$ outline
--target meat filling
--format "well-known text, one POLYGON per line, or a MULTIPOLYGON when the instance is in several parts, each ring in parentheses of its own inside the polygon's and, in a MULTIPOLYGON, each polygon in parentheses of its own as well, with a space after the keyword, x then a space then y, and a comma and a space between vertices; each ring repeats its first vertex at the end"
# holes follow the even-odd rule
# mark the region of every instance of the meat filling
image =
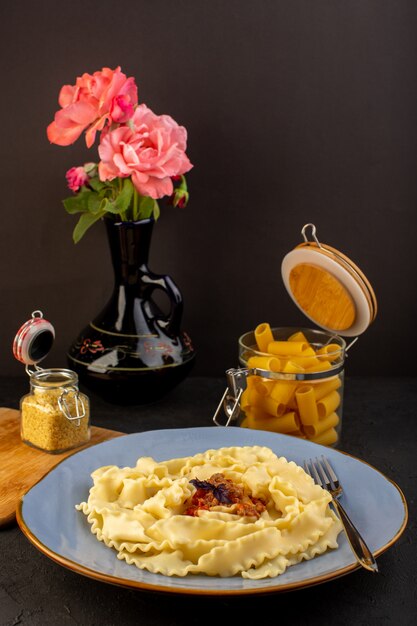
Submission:
POLYGON ((242 516, 250 516, 259 518, 262 512, 266 510, 265 502, 261 498, 256 498, 246 492, 243 485, 234 483, 232 480, 228 479, 221 473, 215 473, 208 480, 202 481, 195 479, 190 481, 196 488, 188 507, 184 512, 185 515, 198 516, 200 510, 209 510, 214 507, 219 506, 228 506, 233 507, 232 513, 242 516))

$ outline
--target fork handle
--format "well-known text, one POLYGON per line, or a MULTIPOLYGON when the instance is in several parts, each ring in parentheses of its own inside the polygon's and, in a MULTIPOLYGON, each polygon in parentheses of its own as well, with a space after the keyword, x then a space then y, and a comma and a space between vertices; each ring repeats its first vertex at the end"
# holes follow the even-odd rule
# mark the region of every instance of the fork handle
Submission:
POLYGON ((333 496, 333 503, 342 522, 350 545, 359 563, 369 571, 378 572, 378 567, 375 558, 357 529, 352 522, 343 507, 337 499, 333 496))

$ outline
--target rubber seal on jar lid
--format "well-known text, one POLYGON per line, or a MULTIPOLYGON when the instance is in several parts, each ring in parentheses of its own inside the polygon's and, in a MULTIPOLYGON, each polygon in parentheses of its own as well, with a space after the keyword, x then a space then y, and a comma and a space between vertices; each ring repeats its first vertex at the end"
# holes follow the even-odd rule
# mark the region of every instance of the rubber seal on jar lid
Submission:
POLYGON ((313 242, 307 240, 303 230, 305 242, 299 245, 284 257, 281 268, 284 285, 294 302, 305 315, 323 329, 346 336, 357 336, 363 333, 374 319, 377 311, 377 301, 371 285, 359 268, 346 256, 335 249, 319 242, 315 235, 315 226, 308 224, 313 227, 313 242))
POLYGON ((26 365, 33 365, 38 363, 44 359, 49 353, 55 338, 55 332, 54 328, 50 322, 44 319, 41 311, 37 310, 32 313, 31 319, 25 322, 19 329, 14 339, 13 346, 13 353, 15 358, 22 363, 26 365))

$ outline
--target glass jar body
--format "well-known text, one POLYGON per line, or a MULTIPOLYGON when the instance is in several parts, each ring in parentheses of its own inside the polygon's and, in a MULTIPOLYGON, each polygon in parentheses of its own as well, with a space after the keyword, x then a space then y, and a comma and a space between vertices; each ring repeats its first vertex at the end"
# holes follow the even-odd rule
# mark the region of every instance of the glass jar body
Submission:
POLYGON ((344 381, 345 340, 337 335, 311 329, 282 327, 270 329, 272 336, 268 342, 268 351, 261 352, 254 332, 245 333, 239 340, 239 360, 242 367, 248 370, 246 381, 246 388, 241 395, 239 425, 244 427, 281 433, 298 437, 329 446, 335 446, 340 442, 342 424, 344 381))
POLYGON ((49 453, 57 454, 86 444, 90 438, 90 415, 89 398, 78 390, 78 376, 70 370, 60 369, 40 369, 30 374, 30 392, 21 398, 20 404, 21 416, 21 438, 24 443, 49 453))

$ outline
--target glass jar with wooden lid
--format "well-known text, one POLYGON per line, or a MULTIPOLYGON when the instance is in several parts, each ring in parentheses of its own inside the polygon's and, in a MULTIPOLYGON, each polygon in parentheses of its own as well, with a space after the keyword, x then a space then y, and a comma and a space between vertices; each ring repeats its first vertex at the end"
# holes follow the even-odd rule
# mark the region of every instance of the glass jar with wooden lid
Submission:
POLYGON ((364 274, 346 255, 318 241, 314 224, 306 224, 302 230, 304 241, 284 257, 281 268, 284 285, 297 306, 320 329, 285 327, 271 327, 268 322, 261 322, 255 329, 244 334, 238 340, 239 367, 227 370, 227 388, 213 418, 216 425, 222 425, 218 419, 223 410, 227 419, 225 425, 236 424, 244 427, 281 433, 307 439, 324 445, 335 446, 340 443, 343 408, 345 358, 347 351, 374 320, 377 310, 377 302, 373 289, 364 274), (311 227, 312 241, 306 237, 311 227))

